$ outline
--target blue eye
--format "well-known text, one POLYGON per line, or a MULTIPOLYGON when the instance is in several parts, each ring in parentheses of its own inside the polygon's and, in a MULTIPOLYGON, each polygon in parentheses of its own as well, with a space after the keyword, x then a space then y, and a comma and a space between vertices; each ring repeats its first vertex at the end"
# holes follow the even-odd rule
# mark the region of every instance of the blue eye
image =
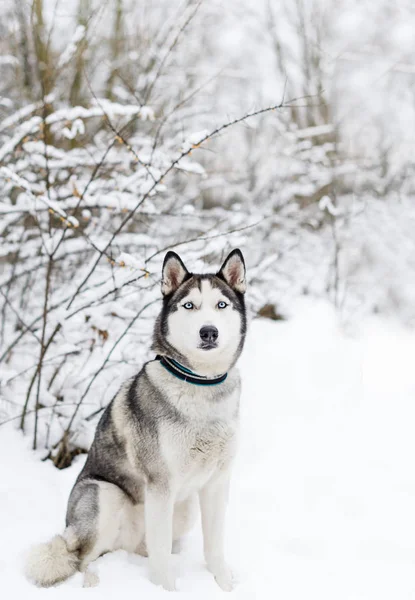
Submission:
POLYGON ((185 309, 190 310, 194 308, 194 306, 192 302, 186 302, 183 306, 185 309))
POLYGON ((219 309, 223 309, 227 307, 225 306, 229 306, 228 305, 227 303, 223 301, 219 301, 217 305, 217 306, 219 309))

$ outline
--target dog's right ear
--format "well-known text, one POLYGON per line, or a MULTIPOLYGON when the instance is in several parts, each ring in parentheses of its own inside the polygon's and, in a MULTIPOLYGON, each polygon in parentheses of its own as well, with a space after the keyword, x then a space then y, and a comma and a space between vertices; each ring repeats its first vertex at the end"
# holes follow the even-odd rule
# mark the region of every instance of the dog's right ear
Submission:
POLYGON ((169 251, 166 255, 163 263, 161 289, 163 295, 166 296, 176 291, 186 278, 189 273, 180 257, 174 251, 169 251))
POLYGON ((244 258, 240 249, 234 249, 228 256, 226 259, 217 275, 224 280, 230 287, 243 294, 246 290, 246 278, 244 258))

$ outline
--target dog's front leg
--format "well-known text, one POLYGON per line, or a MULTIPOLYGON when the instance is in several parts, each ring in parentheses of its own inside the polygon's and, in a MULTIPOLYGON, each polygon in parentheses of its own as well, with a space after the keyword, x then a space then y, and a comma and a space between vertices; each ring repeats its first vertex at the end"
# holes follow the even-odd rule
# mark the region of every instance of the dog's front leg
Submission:
POLYGON ((175 590, 175 579, 171 565, 172 533, 173 510, 174 504, 173 496, 167 486, 162 486, 148 485, 146 490, 145 503, 145 513, 146 543, 149 560, 150 578, 154 584, 163 586, 167 590, 171 591, 175 590))
POLYGON ((201 510, 205 557, 209 571, 213 574, 218 585, 225 591, 231 591, 234 586, 234 580, 232 572, 225 561, 224 552, 225 516, 228 497, 230 475, 230 471, 219 473, 211 479, 199 493, 201 510))

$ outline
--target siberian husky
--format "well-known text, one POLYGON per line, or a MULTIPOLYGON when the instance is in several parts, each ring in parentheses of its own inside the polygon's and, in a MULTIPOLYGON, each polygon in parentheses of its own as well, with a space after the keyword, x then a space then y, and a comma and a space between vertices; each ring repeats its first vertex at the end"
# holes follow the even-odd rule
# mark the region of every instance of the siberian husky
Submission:
POLYGON ((201 510, 205 557, 208 568, 221 588, 229 592, 235 582, 224 556, 224 525, 230 475, 237 442, 240 387, 240 380, 235 364, 243 348, 246 330, 245 291, 245 266, 242 254, 237 248, 230 253, 217 274, 191 274, 176 253, 169 251, 164 260, 161 286, 163 305, 154 327, 153 349, 158 356, 145 364, 141 371, 124 385, 105 411, 97 427, 94 440, 84 467, 76 481, 69 498, 64 533, 31 550, 26 567, 27 577, 40 586, 51 586, 69 577, 77 570, 85 573, 84 585, 95 585, 98 581, 97 575, 87 567, 102 554, 119 549, 148 556, 151 582, 170 590, 177 589, 171 562, 172 545, 191 528, 197 515, 197 499, 201 510))

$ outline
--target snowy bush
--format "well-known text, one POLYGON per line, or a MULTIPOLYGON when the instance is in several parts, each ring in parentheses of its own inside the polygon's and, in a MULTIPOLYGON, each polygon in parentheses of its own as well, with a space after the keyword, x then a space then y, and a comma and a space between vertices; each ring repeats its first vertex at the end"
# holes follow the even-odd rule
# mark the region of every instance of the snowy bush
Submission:
MULTIPOLYGON (((337 15, 363 14, 360 8, 343 5, 334 13, 330 2, 296 2, 286 8, 264 0, 254 7, 252 3, 186 2, 177 7, 165 0, 144 3, 146 9, 128 0, 105 4, 84 0, 72 3, 68 15, 60 18, 52 2, 35 0, 29 4, 7 2, 2 10, 0 53, 0 105, 4 114, 0 126, 0 225, 2 240, 0 255, 0 421, 14 420, 60 468, 69 464, 74 453, 87 449, 96 421, 123 381, 148 358, 152 324, 160 302, 159 286, 161 263, 167 249, 175 248, 194 271, 217 267, 230 247, 241 246, 246 256, 250 281, 249 308, 254 316, 264 305, 289 318, 291 300, 304 294, 327 297, 349 321, 376 310, 412 322, 414 318, 412 285, 414 247, 412 198, 414 183, 412 154, 402 153, 385 124, 379 125, 380 99, 367 122, 349 118, 348 95, 339 98, 339 90, 351 89, 352 75, 340 59, 334 64, 342 29, 337 15), (377 134, 374 142, 363 133, 366 126, 377 134)), ((379 61, 394 49, 379 50, 379 61)))

